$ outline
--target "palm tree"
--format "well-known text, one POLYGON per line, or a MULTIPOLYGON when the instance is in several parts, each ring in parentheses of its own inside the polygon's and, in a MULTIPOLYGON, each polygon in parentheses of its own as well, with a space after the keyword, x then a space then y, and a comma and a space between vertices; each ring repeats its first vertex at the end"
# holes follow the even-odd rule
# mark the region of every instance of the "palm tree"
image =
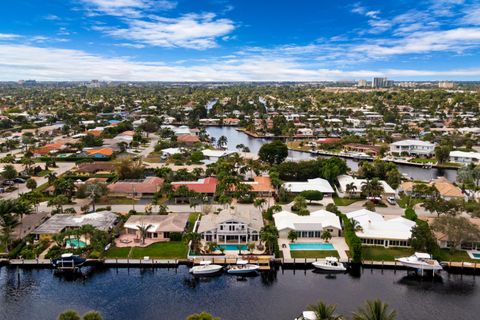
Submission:
POLYGON ((99 312, 95 311, 89 311, 83 315, 83 320, 103 320, 103 318, 101 314, 99 312))
POLYGON ((328 242, 332 237, 331 233, 329 232, 331 231, 326 230, 324 231, 323 231, 321 235, 321 239, 328 243, 328 242))
POLYGON ((350 218, 349 221, 351 225, 353 230, 356 231, 362 231, 363 229, 360 223, 356 220, 352 218, 350 218))
POLYGON ((336 309, 336 305, 329 305, 322 302, 318 302, 317 304, 309 305, 308 308, 309 311, 313 311, 315 314, 316 320, 339 320, 343 319, 343 317, 335 314, 336 309))
POLYGON ((142 244, 145 244, 145 240, 147 236, 148 232, 149 229, 153 227, 153 225, 149 224, 150 225, 145 225, 142 223, 141 225, 137 225, 137 227, 140 233, 140 237, 142 241, 142 244))
POLYGON ((77 312, 73 310, 68 310, 63 312, 58 316, 57 320, 81 320, 81 319, 77 312))
POLYGON ((288 240, 290 240, 293 244, 294 242, 298 237, 297 232, 294 230, 290 230, 287 236, 288 240))
POLYGON ((357 311, 353 313, 353 320, 396 320, 396 312, 393 310, 389 310, 388 304, 384 303, 379 300, 375 300, 371 301, 367 301, 365 306, 357 311))
POLYGON ((346 185, 346 193, 350 195, 351 197, 351 194, 357 190, 357 188, 354 182, 352 182, 346 185))
POLYGON ((57 174, 54 172, 49 172, 46 176, 49 184, 52 184, 57 178, 57 174))
POLYGON ((261 240, 265 242, 269 253, 272 254, 274 250, 275 245, 279 236, 278 231, 278 230, 275 226, 270 224, 271 225, 265 225, 260 231, 260 236, 261 240))
POLYGON ((186 243, 191 242, 191 247, 192 251, 197 252, 198 252, 201 236, 199 233, 195 232, 189 232, 185 234, 184 233, 183 239, 186 243))
POLYGON ((372 179, 367 181, 363 183, 361 189, 362 193, 368 197, 372 197, 377 198, 375 197, 380 197, 384 190, 383 186, 377 177, 372 179))
POLYGON ((8 200, 0 200, 0 222, 1 240, 7 252, 10 248, 11 236, 14 229, 19 223, 19 217, 22 218, 24 214, 28 214, 32 213, 32 209, 29 203, 18 199, 10 199, 8 200))
POLYGON ((225 146, 227 145, 228 141, 227 137, 222 135, 222 136, 219 137, 217 141, 217 147, 221 149, 225 146))

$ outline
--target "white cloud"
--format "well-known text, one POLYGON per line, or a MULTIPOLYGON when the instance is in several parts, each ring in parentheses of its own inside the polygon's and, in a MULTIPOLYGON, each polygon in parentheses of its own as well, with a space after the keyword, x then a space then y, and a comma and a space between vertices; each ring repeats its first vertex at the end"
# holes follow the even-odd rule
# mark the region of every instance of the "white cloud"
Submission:
POLYGON ((149 21, 136 19, 126 21, 128 28, 120 28, 101 26, 94 27, 95 30, 101 31, 108 35, 118 39, 123 39, 153 46, 168 47, 181 47, 201 50, 218 46, 215 39, 225 36, 235 29, 234 23, 231 20, 222 18, 217 20, 214 13, 206 13, 204 14, 189 14, 176 18, 167 18, 156 16, 151 16, 149 21))
POLYGON ((85 5, 90 15, 103 14, 114 16, 121 16, 133 18, 133 17, 137 18, 143 15, 143 11, 156 10, 166 10, 175 8, 177 4, 177 1, 161 0, 81 0, 85 5))
POLYGON ((461 21, 466 24, 473 25, 480 25, 480 4, 479 4, 475 6, 467 9, 464 16, 461 21))
POLYGON ((0 33, 0 41, 4 41, 13 40, 20 38, 22 36, 15 34, 10 34, 0 33))
POLYGON ((45 20, 56 21, 61 20, 60 17, 56 16, 58 15, 48 14, 50 15, 46 15, 44 18, 45 20))
POLYGON ((436 79, 461 78, 467 77, 480 80, 480 68, 442 71, 422 70, 400 70, 396 69, 374 70, 348 70, 325 68, 316 68, 286 59, 265 56, 227 57, 201 64, 187 66, 171 63, 167 65, 161 62, 138 62, 122 57, 107 57, 90 54, 84 51, 53 48, 44 48, 24 45, 0 44, 0 80, 14 80, 31 78, 39 80, 87 80, 92 79, 134 81, 313 81, 362 78, 384 75, 390 77, 412 78, 425 77, 436 79))

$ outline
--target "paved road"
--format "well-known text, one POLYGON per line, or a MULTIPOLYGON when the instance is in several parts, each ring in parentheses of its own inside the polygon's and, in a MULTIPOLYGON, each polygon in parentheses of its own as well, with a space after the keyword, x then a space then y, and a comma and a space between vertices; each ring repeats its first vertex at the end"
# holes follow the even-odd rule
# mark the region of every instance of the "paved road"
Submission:
MULTIPOLYGON (((12 199, 17 198, 20 194, 25 193, 31 191, 27 188, 25 183, 21 184, 16 184, 17 190, 7 193, 2 194, 1 197, 3 199, 12 199)), ((58 175, 57 177, 66 172, 72 169, 76 164, 72 162, 57 162, 57 168, 49 168, 58 175)), ((37 186, 40 186, 48 181, 46 177, 34 177, 37 183, 37 186)), ((37 163, 42 167, 44 167, 45 163, 37 163)))

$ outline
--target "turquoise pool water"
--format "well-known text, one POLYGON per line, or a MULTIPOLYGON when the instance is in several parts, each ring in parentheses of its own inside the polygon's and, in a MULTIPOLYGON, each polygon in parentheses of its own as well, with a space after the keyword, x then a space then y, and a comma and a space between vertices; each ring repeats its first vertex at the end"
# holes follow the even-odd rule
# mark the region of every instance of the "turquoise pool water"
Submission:
POLYGON ((240 250, 248 250, 247 246, 246 245, 228 244, 221 244, 217 246, 220 248, 224 248, 225 251, 238 251, 240 245, 240 250))
POLYGON ((471 253, 474 258, 476 259, 480 259, 480 253, 475 253, 473 252, 471 253))
POLYGON ((83 241, 75 239, 67 239, 66 242, 66 247, 69 248, 82 248, 86 247, 86 243, 83 241))
POLYGON ((333 245, 329 243, 293 243, 288 245, 291 251, 306 250, 335 250, 333 245))

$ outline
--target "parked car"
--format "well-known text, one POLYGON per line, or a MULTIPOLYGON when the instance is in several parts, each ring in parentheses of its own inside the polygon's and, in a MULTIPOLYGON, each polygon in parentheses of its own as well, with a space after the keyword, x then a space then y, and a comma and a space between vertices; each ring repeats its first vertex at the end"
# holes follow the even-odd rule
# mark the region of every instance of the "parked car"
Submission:
POLYGON ((16 183, 25 183, 26 181, 25 179, 18 177, 16 178, 15 178, 12 180, 16 183))
POLYGON ((0 188, 0 193, 5 193, 5 189, 4 188, 0 188))
POLYGON ((11 180, 7 180, 3 182, 3 185, 7 186, 11 186, 15 184, 15 182, 11 180))
POLYGON ((395 205, 396 203, 396 201, 394 197, 392 196, 391 196, 387 198, 387 202, 392 205, 395 205))

